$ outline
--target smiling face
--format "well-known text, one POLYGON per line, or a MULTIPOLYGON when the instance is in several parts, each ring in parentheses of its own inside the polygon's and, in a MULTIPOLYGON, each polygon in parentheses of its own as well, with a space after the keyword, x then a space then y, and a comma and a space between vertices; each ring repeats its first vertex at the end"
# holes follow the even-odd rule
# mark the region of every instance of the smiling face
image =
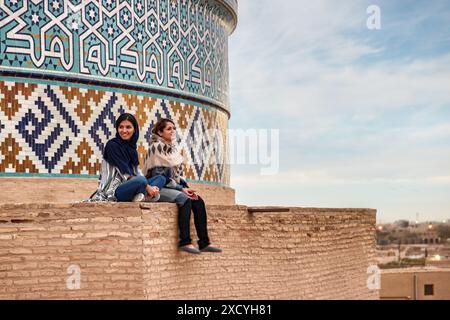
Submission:
POLYGON ((126 141, 127 141, 131 139, 135 131, 132 123, 128 120, 125 120, 120 123, 118 128, 118 132, 121 138, 122 139, 126 141))
POLYGON ((173 123, 172 123, 168 121, 167 120, 165 128, 163 130, 158 132, 159 137, 160 136, 166 141, 170 143, 173 139, 175 135, 175 131, 176 129, 173 123))

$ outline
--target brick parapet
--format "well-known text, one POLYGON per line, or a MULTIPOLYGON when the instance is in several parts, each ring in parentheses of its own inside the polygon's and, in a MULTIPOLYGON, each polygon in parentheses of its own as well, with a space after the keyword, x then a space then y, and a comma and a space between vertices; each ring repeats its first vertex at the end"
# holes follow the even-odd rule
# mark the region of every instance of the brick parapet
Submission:
MULTIPOLYGON (((375 210, 361 209, 289 208, 289 212, 249 213, 248 207, 240 205, 207 205, 211 241, 225 249, 221 254, 204 253, 198 256, 177 251, 177 210, 174 204, 101 203, 97 204, 18 204, 0 205, 0 299, 378 299, 379 291, 367 289, 367 268, 375 263, 375 210), (69 266, 80 267, 80 289, 68 289, 67 282, 73 275, 69 266)), ((192 223, 192 236, 195 241, 195 230, 192 223)))

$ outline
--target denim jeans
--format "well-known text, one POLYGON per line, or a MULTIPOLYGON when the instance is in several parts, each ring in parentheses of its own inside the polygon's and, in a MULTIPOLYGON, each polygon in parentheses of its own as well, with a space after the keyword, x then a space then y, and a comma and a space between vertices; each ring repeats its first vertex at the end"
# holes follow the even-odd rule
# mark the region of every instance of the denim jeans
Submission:
POLYGON ((119 202, 129 202, 133 199, 136 194, 140 193, 147 194, 146 189, 147 185, 156 186, 161 190, 165 185, 167 181, 164 176, 159 175, 151 178, 147 180, 144 176, 136 176, 122 184, 117 188, 115 192, 115 196, 119 202))
POLYGON ((178 207, 180 207, 184 205, 189 198, 186 194, 181 191, 179 191, 175 189, 164 187, 164 188, 160 190, 160 202, 169 202, 176 203, 178 207))

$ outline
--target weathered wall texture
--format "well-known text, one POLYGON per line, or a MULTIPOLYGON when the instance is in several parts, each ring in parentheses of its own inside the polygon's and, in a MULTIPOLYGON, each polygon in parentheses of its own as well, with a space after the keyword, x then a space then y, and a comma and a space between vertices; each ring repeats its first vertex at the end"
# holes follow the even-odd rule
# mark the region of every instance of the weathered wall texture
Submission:
MULTIPOLYGON (((208 206, 210 238, 225 250, 220 254, 203 253, 199 256, 176 251, 177 237, 177 214, 175 204, 149 204, 118 203, 112 204, 40 205, 0 205, 0 299, 89 299, 93 298, 110 299, 378 299, 379 291, 367 289, 367 268, 375 262, 375 210, 363 209, 337 209, 291 208, 289 213, 249 213, 246 206, 208 206), (69 268, 72 264, 80 267, 80 289, 68 290, 67 280, 74 280, 69 268)), ((196 233, 192 227, 193 240, 196 233)))
MULTIPOLYGON (((42 203, 58 203, 63 204, 79 202, 88 198, 97 189, 98 183, 98 179, 73 178, 53 178, 31 177, 0 177, 0 183, 2 190, 2 195, 0 198, 0 204, 17 203, 31 204, 42 203)), ((190 181, 189 186, 198 192, 208 204, 235 205, 235 190, 229 187, 213 185, 191 183, 190 181)))

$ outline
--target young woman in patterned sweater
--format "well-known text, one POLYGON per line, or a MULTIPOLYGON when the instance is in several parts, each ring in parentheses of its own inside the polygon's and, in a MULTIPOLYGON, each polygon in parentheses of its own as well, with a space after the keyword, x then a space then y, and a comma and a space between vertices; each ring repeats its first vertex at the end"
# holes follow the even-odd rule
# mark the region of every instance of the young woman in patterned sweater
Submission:
POLYGON ((202 198, 192 189, 188 185, 182 175, 182 168, 183 158, 179 149, 175 141, 175 123, 169 119, 161 118, 155 125, 153 129, 150 144, 143 171, 147 179, 164 176, 166 180, 166 185, 160 189, 160 201, 165 202, 175 202, 178 207, 179 247, 180 250, 190 253, 198 254, 202 252, 222 252, 222 249, 212 246, 208 237, 207 224, 207 216, 205 204, 202 198), (194 214, 194 222, 198 238, 198 249, 192 245, 192 241, 190 237, 190 223, 191 209, 194 214))

